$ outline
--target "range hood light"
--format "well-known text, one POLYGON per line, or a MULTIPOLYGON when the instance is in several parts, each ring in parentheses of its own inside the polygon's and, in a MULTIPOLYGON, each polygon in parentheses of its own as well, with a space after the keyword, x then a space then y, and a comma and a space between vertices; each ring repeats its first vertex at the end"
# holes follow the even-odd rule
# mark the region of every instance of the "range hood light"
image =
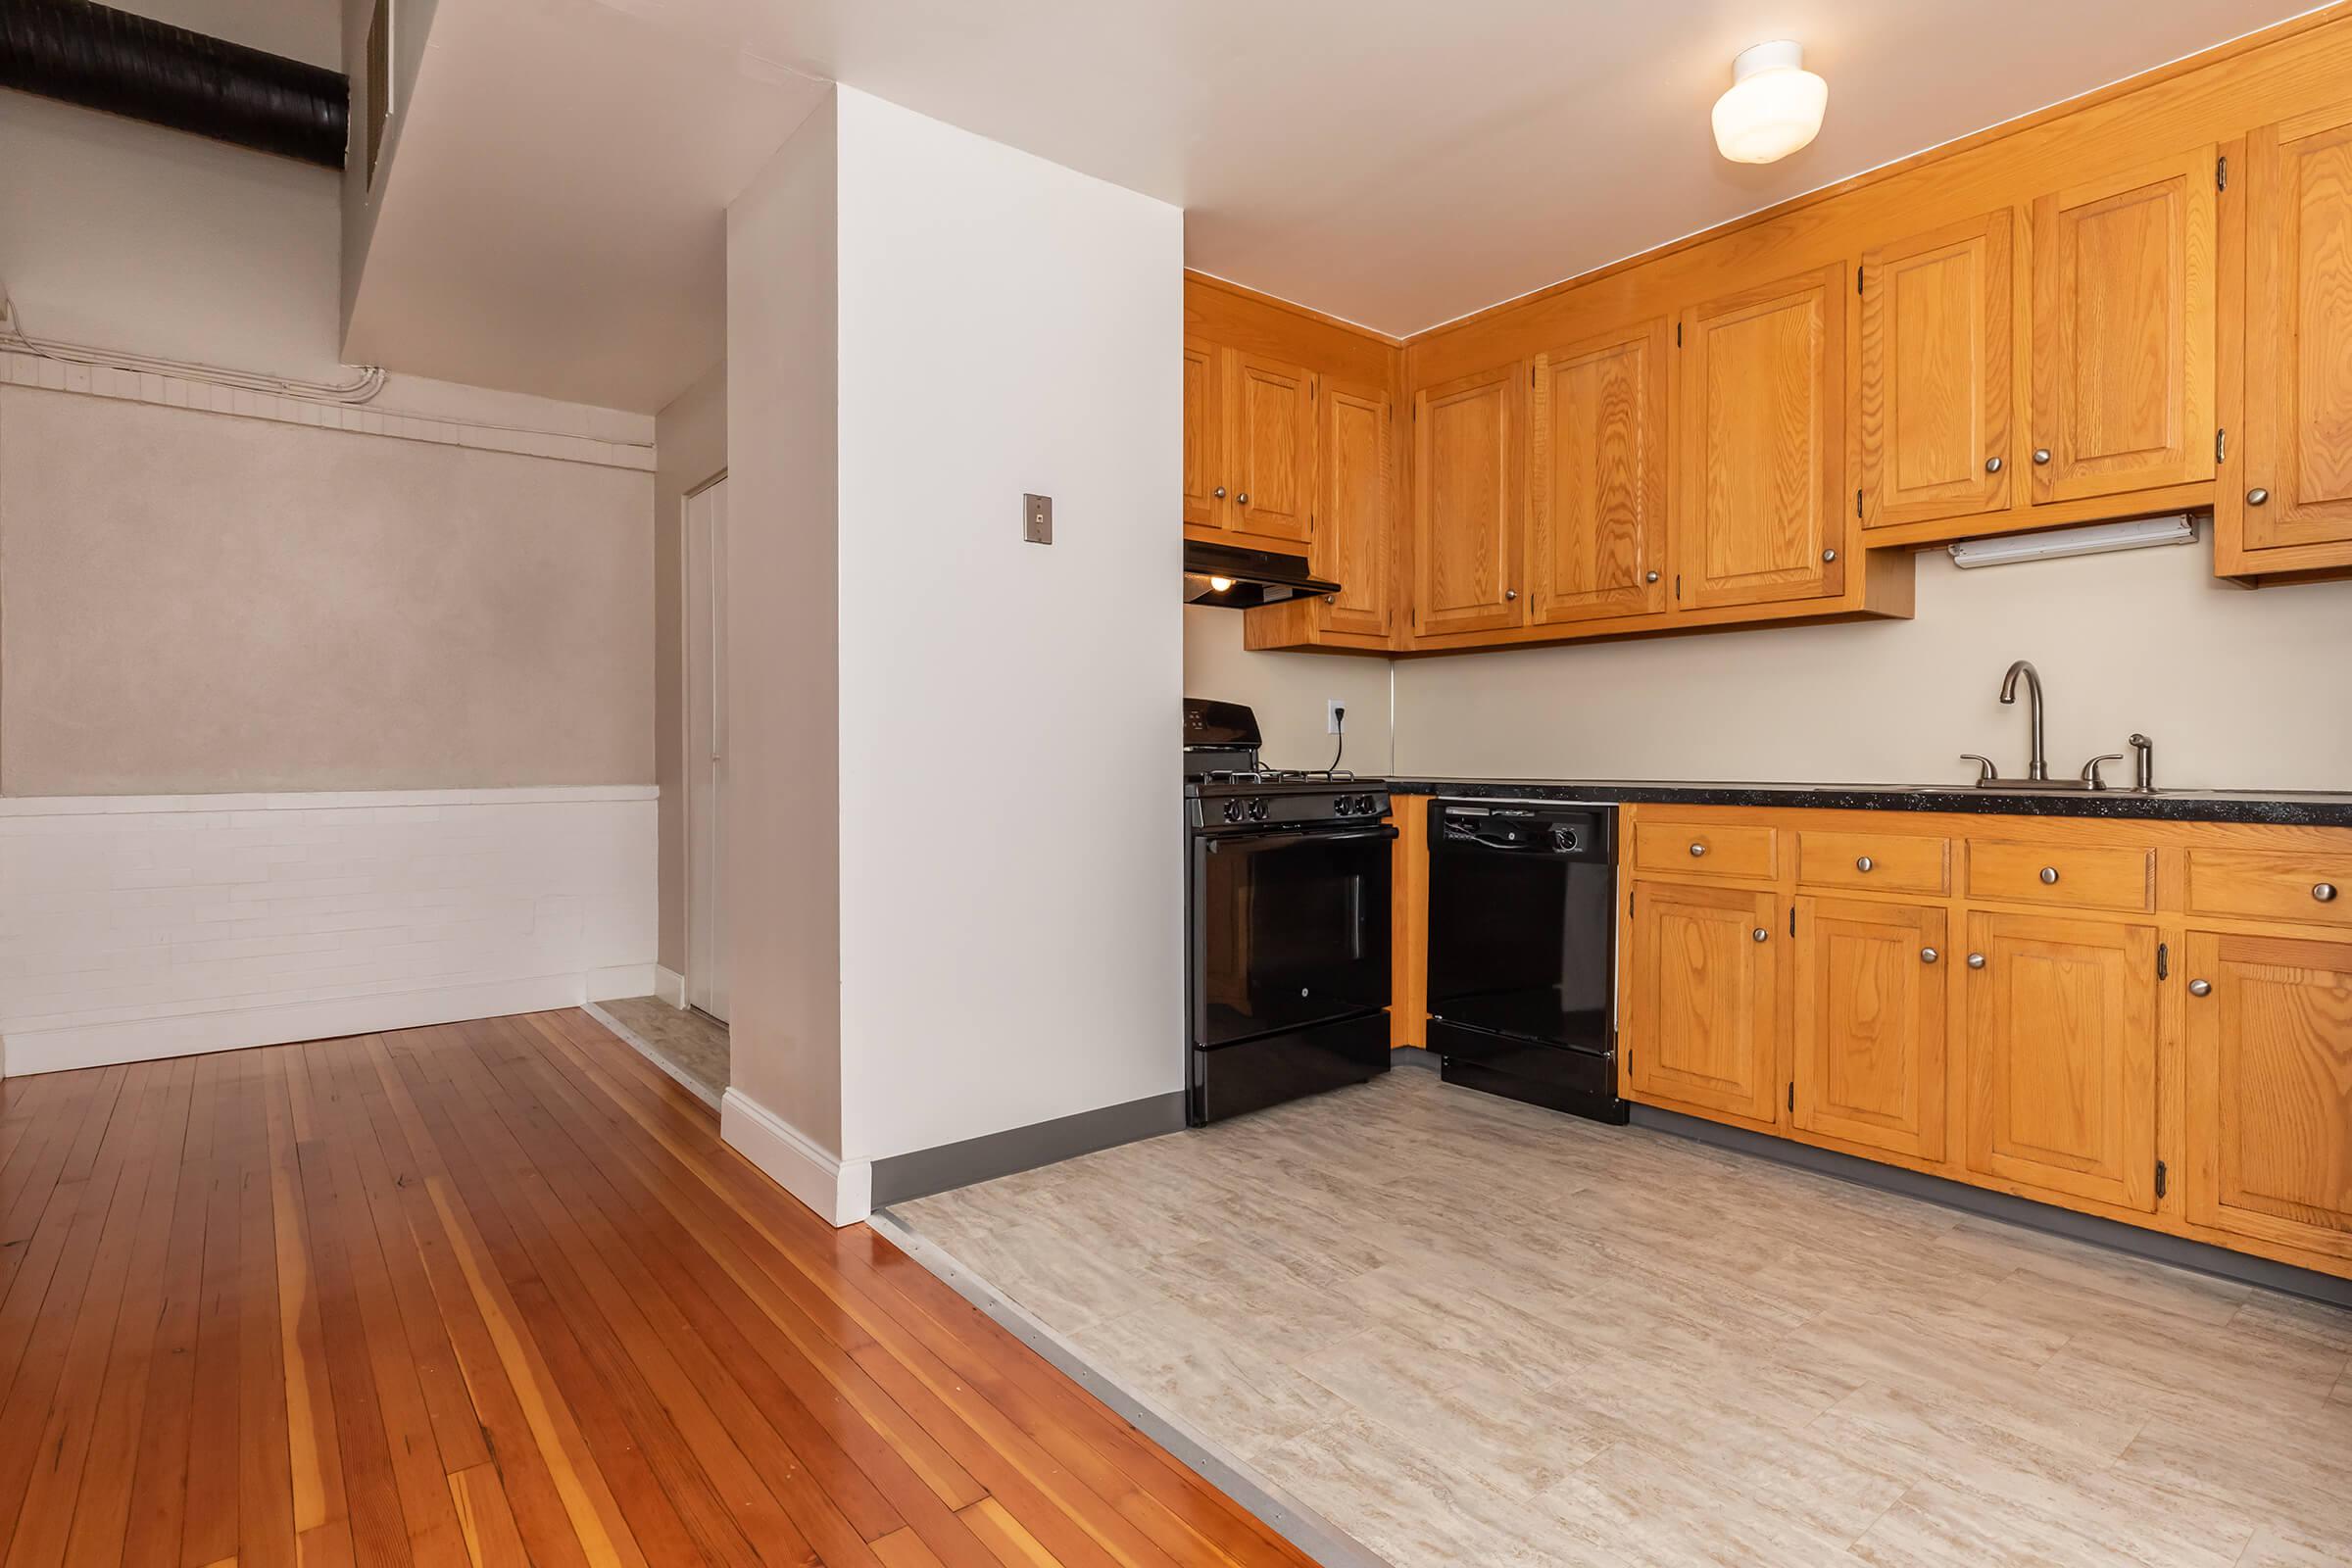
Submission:
POLYGON ((1223 593, 1228 591, 1234 586, 1233 579, 1228 577, 1211 575, 1208 580, 1211 591, 1218 593, 1223 593))

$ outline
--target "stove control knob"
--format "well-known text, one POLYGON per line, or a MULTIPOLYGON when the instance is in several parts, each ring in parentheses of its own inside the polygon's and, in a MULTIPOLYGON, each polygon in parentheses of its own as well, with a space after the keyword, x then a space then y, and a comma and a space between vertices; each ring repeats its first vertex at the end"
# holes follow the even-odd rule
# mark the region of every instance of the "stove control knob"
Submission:
POLYGON ((1248 815, 1253 821, 1263 822, 1267 817, 1267 804, 1263 798, 1252 798, 1248 805, 1248 815))
POLYGON ((1243 804, 1239 798, 1231 798, 1225 802, 1223 809, 1224 819, 1229 823, 1238 823, 1243 819, 1244 813, 1243 804))

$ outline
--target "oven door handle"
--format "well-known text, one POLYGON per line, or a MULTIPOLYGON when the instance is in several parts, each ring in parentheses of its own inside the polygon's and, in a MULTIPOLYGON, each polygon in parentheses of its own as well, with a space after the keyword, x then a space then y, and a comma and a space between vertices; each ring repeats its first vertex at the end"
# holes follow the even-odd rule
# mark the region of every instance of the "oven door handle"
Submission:
POLYGON ((1374 841, 1395 841, 1399 835, 1396 828, 1384 825, 1368 829, 1334 832, 1306 831, 1266 835, 1252 835, 1222 839, 1210 839, 1205 847, 1208 854, 1217 854, 1229 847, 1252 852, 1293 847, 1301 844, 1342 844, 1374 841))

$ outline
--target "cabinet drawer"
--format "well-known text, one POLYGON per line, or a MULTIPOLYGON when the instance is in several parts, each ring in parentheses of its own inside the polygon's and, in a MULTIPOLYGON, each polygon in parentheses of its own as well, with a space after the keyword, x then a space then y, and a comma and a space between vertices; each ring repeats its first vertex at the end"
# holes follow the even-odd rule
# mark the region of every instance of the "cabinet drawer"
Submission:
POLYGON ((2186 906, 2191 913, 2305 923, 2352 925, 2352 850, 2327 854, 2193 849, 2187 853, 2186 906))
POLYGON ((2141 911, 2153 908, 2153 849, 1971 840, 1968 845, 1967 892, 1971 899, 2141 911))
POLYGON ((1770 880, 1778 876, 1778 831, 1772 827, 1741 824, 1702 824, 1645 819, 1640 822, 1635 852, 1638 870, 1672 875, 1699 875, 1770 880))
POLYGON ((1948 840, 1938 837, 1805 830, 1798 833, 1798 879, 1805 884, 1867 891, 1942 894, 1948 891, 1948 840))

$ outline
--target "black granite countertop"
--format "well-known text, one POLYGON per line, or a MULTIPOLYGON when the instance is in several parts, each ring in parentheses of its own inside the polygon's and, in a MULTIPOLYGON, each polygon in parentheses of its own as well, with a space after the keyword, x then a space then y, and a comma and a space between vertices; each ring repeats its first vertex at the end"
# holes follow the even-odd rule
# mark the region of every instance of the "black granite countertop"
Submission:
POLYGON ((2098 792, 2034 792, 1950 786, 1597 780, 1391 778, 1386 782, 1392 793, 1474 799, 1507 798, 1602 804, 1646 803, 2189 821, 2245 822, 2278 825, 2352 827, 2352 792, 2251 792, 2217 790, 2161 790, 2147 795, 2121 788, 2098 792))

